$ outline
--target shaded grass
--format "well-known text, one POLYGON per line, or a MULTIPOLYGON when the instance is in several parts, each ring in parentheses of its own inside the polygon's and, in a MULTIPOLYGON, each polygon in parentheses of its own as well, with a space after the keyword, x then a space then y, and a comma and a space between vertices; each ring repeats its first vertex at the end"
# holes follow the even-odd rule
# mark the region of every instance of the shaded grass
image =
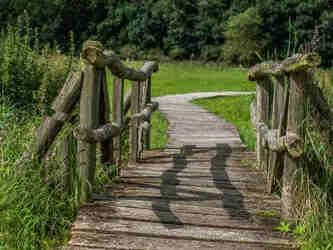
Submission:
POLYGON ((238 129, 241 138, 244 143, 249 149, 254 150, 256 142, 256 136, 251 122, 250 113, 250 103, 254 100, 254 96, 240 96, 238 97, 219 97, 204 99, 194 100, 193 103, 199 105, 220 117, 225 119, 233 124, 238 129))

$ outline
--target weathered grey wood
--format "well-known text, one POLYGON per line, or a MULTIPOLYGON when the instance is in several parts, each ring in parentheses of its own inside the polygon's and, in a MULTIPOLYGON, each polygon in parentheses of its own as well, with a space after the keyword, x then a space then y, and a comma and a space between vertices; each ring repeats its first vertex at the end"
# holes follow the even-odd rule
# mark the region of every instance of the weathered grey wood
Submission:
POLYGON ((267 77, 262 79, 258 80, 259 84, 257 84, 257 103, 256 107, 257 115, 256 114, 257 120, 257 133, 257 146, 256 144, 258 166, 262 169, 266 171, 267 171, 268 157, 268 151, 262 145, 263 138, 263 134, 261 132, 260 126, 265 125, 263 124, 268 124, 269 118, 269 87, 271 83, 271 81, 269 77, 267 77))
POLYGON ((77 152, 76 141, 73 135, 72 131, 70 131, 62 140, 59 145, 57 149, 58 156, 57 157, 61 164, 64 169, 63 173, 64 183, 64 190, 68 192, 69 194, 73 193, 74 189, 74 178, 75 174, 74 173, 75 169, 74 168, 76 152, 77 152))
POLYGON ((49 149, 54 141, 56 137, 62 128, 65 122, 68 118, 68 114, 62 113, 57 112, 51 117, 46 117, 43 122, 37 130, 36 133, 36 142, 35 149, 36 155, 38 159, 43 159, 49 149))
MULTIPOLYGON (((99 77, 98 77, 96 68, 93 65, 87 64, 84 73, 84 79, 81 93, 80 106, 80 127, 84 129, 92 130, 97 128, 99 123, 100 96, 101 90, 101 81, 98 81, 99 77)), ((80 192, 79 200, 81 204, 85 203, 89 200, 91 195, 94 178, 96 162, 96 143, 91 143, 84 141, 78 141, 78 150, 79 172, 79 194, 80 192)))
POLYGON ((136 114, 140 112, 140 92, 141 82, 135 82, 137 83, 133 83, 132 88, 131 95, 132 93, 131 100, 131 114, 132 118, 130 122, 130 159, 132 162, 136 162, 138 158, 139 138, 139 119, 135 117, 135 113, 136 114))
MULTIPOLYGON (((113 84, 113 121, 118 124, 120 128, 123 126, 123 122, 124 106, 123 108, 124 100, 124 81, 123 79, 115 78, 113 84)), ((116 137, 114 139, 114 156, 116 165, 118 168, 121 167, 122 161, 122 142, 121 133, 116 137)))
MULTIPOLYGON (((285 80, 284 76, 278 76, 274 78, 274 90, 272 114, 271 119, 271 129, 277 130, 277 138, 281 137, 281 131, 279 130, 280 120, 284 118, 280 116, 283 112, 283 103, 284 99, 283 96, 285 84, 284 81, 285 80)), ((282 163, 282 155, 277 152, 272 152, 272 150, 269 154, 268 166, 267 185, 267 191, 272 193, 277 185, 281 184, 281 179, 280 179, 283 166, 282 163)))
MULTIPOLYGON (((290 82, 288 110, 287 123, 287 133, 296 134, 298 137, 303 138, 303 121, 305 117, 305 103, 303 83, 308 80, 308 75, 303 71, 298 71, 290 75, 290 82)), ((285 158, 282 181, 283 181, 282 192, 282 214, 285 219, 291 219, 293 212, 294 205, 295 199, 294 193, 297 170, 298 170, 300 162, 294 158, 289 154, 285 154, 285 158)))
MULTIPOLYGON (((120 131, 121 129, 117 123, 110 123, 102 126, 96 129, 92 130, 84 128, 80 128, 80 127, 74 130, 74 134, 77 139, 83 141, 92 143, 96 143, 98 142, 102 143, 111 140, 109 139, 120 135, 120 131)), ((112 151, 108 152, 112 154, 112 151)))
POLYGON ((128 67, 122 63, 118 56, 111 51, 105 51, 102 44, 98 42, 94 41, 86 41, 83 46, 83 49, 81 54, 82 58, 89 62, 91 64, 98 68, 103 68, 107 66, 113 74, 119 78, 123 79, 127 79, 133 81, 143 81, 148 79, 152 73, 158 71, 158 64, 154 62, 148 62, 143 66, 141 70, 135 70, 128 67))
MULTIPOLYGON (((131 164, 122 171, 122 181, 116 185, 106 187, 103 193, 94 195, 95 201, 81 209, 72 231, 71 247, 89 247, 93 249, 100 247, 126 249, 193 249, 197 245, 197 249, 291 249, 295 247, 288 237, 273 232, 272 228, 279 224, 280 208, 280 198, 264 193, 265 181, 264 175, 258 170, 248 169, 249 160, 253 162, 255 154, 247 151, 242 145, 236 130, 230 127, 226 130, 226 120, 212 119, 213 115, 192 104, 183 95, 158 98, 161 112, 168 118, 173 134, 168 138, 175 147, 165 150, 145 152, 141 160, 131 164), (203 133, 201 124, 205 117, 211 121, 205 125, 203 133), (179 109, 170 110, 168 106, 178 103, 179 109), (238 137, 236 147, 229 139, 238 137), (189 120, 189 125, 182 125, 182 119, 189 120), (191 108, 193 112, 182 112, 183 107, 187 109, 191 108), (202 119, 192 115, 195 111, 202 119), (217 144, 223 139, 225 144, 217 144), (199 141, 198 147, 192 145, 199 141), (272 214, 269 218, 264 213, 272 214), (185 130, 188 126, 192 130, 185 130)), ((138 94, 133 103, 138 103, 138 94)), ((141 122, 140 127, 149 122, 141 122)))
POLYGON ((125 114, 123 115, 127 114, 130 109, 131 105, 131 99, 132 93, 131 95, 131 90, 129 90, 126 94, 124 99, 124 103, 123 105, 124 109, 123 113, 125 114))
POLYGON ((57 112, 70 113, 72 110, 77 101, 80 96, 80 92, 82 84, 82 72, 80 71, 81 72, 70 73, 66 81, 59 94, 53 102, 52 105, 52 109, 57 112))
POLYGON ((96 140, 101 142, 101 161, 105 168, 114 163, 113 152, 113 137, 119 133, 119 126, 110 122, 111 110, 110 104, 108 87, 106 79, 106 74, 105 69, 100 69, 102 70, 98 70, 98 80, 101 85, 101 90, 100 109, 99 126, 102 126, 98 130, 94 131, 94 136, 96 140))
POLYGON ((286 73, 296 72, 303 71, 314 68, 320 65, 321 59, 317 53, 311 53, 307 54, 296 54, 286 59, 280 63, 270 62, 266 62, 256 65, 250 69, 248 74, 249 80, 254 81, 260 80, 267 77, 274 76, 280 76, 286 73))

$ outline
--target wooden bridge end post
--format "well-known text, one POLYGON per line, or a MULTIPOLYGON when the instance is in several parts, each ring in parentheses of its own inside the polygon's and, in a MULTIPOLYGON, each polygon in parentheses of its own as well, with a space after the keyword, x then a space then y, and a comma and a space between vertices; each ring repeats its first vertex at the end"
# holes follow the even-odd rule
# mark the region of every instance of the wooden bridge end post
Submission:
MULTIPOLYGON (((289 76, 289 100, 288 104, 287 125, 286 131, 287 137, 293 135, 294 135, 301 140, 304 138, 304 131, 303 124, 305 117, 305 107, 304 82, 308 80, 307 77, 307 72, 303 71, 299 71, 297 72, 292 72, 289 76)), ((285 154, 284 162, 284 166, 282 180, 282 217, 287 220, 291 219, 294 214, 295 202, 295 194, 294 190, 296 186, 296 181, 297 173, 299 169, 300 165, 300 161, 299 157, 294 157, 291 153, 289 149, 285 154)))
MULTIPOLYGON (((84 77, 82 89, 81 93, 80 106, 80 128, 92 130, 97 128, 99 123, 99 119, 100 97, 101 90, 100 81, 98 81, 97 70, 94 65, 87 63, 86 67, 84 71, 84 77)), ((83 204, 89 200, 91 195, 94 179, 96 163, 96 142, 79 141, 78 142, 78 155, 79 169, 78 173, 79 177, 79 203, 83 204)))

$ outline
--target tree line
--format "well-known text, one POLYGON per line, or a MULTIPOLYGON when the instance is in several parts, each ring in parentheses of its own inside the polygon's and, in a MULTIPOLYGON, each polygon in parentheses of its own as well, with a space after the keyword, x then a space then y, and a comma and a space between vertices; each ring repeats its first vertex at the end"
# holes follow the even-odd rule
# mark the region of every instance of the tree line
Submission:
POLYGON ((9 23, 13 24, 26 10, 33 28, 37 29, 41 42, 56 43, 64 52, 69 50, 69 33, 73 32, 77 49, 85 39, 97 39, 101 41, 108 47, 130 57, 152 57, 167 56, 173 59, 196 59, 218 61, 248 65, 262 60, 283 58, 302 49, 306 43, 313 42, 312 49, 318 51, 323 58, 324 65, 331 66, 333 58, 333 3, 327 0, 181 0, 42 0, 0 0, 0 25, 3 30, 9 23))

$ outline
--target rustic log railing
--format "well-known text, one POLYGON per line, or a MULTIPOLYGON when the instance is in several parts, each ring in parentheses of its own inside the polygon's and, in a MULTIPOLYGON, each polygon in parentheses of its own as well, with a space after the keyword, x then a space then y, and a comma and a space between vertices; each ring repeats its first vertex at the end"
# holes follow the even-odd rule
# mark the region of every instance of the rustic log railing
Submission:
POLYGON ((328 132, 330 144, 332 144, 333 118, 333 113, 326 100, 314 77, 316 67, 320 64, 320 57, 314 53, 309 54, 298 54, 285 60, 280 63, 271 62, 259 64, 250 69, 249 74, 249 80, 257 82, 256 99, 251 113, 255 117, 251 119, 255 124, 257 132, 257 156, 258 166, 266 171, 267 177, 267 191, 272 192, 278 184, 282 186, 282 210, 283 216, 287 219, 293 215, 293 211, 295 199, 292 192, 295 188, 295 178, 297 171, 300 167, 301 161, 303 154, 303 144, 305 136, 304 129, 304 121, 306 117, 305 108, 306 100, 310 100, 312 106, 316 113, 317 119, 320 127, 328 132))
MULTIPOLYGON (((83 46, 81 57, 84 61, 84 67, 82 71, 70 74, 58 96, 53 102, 52 107, 54 114, 50 117, 46 117, 42 124, 37 131, 35 154, 39 160, 45 159, 53 143, 66 122, 74 121, 76 116, 75 108, 79 102, 79 125, 73 130, 74 137, 78 140, 77 157, 79 166, 78 173, 79 204, 83 204, 90 199, 95 176, 97 144, 100 144, 101 162, 106 168, 113 164, 119 169, 122 163, 122 131, 129 127, 130 133, 130 160, 136 162, 143 149, 149 148, 150 136, 150 116, 158 107, 158 103, 151 103, 151 78, 153 73, 158 71, 158 64, 154 62, 146 62, 140 70, 131 69, 124 65, 114 53, 105 50, 100 42, 88 41, 83 46), (112 104, 112 113, 110 105, 108 86, 106 79, 106 68, 108 68, 114 76, 112 104), (125 80, 133 81, 131 89, 124 98, 124 86, 125 80), (125 119, 127 113, 131 114, 125 119)), ((73 186, 71 175, 72 170, 68 169, 66 178, 69 186, 73 186)), ((66 148, 69 144, 66 137, 62 147, 66 148)), ((68 153, 74 150, 63 150, 68 153)))

